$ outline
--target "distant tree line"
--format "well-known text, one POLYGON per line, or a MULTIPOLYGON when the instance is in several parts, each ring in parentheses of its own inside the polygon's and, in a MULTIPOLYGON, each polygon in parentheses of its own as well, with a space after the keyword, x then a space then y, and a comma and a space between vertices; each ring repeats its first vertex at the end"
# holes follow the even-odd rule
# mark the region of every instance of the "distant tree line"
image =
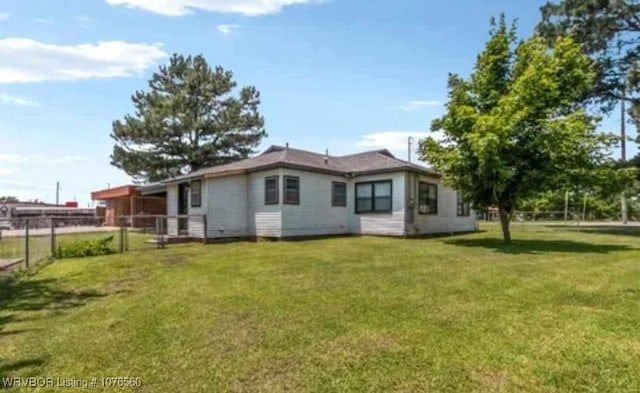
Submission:
POLYGON ((17 197, 13 196, 0 196, 0 203, 14 203, 19 202, 19 199, 17 197))

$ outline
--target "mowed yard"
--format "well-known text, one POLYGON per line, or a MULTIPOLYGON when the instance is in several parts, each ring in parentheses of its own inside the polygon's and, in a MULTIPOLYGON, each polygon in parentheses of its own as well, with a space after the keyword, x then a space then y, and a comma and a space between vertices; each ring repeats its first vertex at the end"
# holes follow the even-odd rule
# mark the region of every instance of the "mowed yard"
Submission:
MULTIPOLYGON (((558 229, 515 231, 515 246, 502 246, 495 226, 482 233, 434 239, 342 238, 295 242, 230 243, 204 246, 199 244, 102 257, 59 261, 42 268, 34 274, 0 284, 0 375, 16 377, 37 376, 86 379, 108 377, 141 377, 139 392, 520 392, 640 392, 640 232, 597 229, 581 232, 558 229)), ((108 388, 109 392, 133 390, 108 388)))

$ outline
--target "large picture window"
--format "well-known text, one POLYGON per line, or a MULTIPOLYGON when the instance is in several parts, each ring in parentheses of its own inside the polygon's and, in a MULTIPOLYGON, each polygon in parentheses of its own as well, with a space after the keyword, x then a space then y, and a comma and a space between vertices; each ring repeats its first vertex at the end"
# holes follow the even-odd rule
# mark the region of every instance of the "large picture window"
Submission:
POLYGON ((265 204, 270 205, 279 204, 278 181, 278 176, 273 176, 265 178, 265 204))
POLYGON ((419 214, 425 214, 436 215, 438 212, 438 189, 437 185, 425 182, 419 182, 418 208, 419 214))
POLYGON ((361 183, 356 183, 356 213, 377 213, 392 212, 392 181, 390 180, 361 183))
POLYGON ((284 176, 284 195, 283 202, 286 204, 300 204, 300 178, 292 176, 284 176))
POLYGON ((347 187, 346 183, 342 182, 332 182, 332 206, 337 207, 343 207, 347 205, 347 187))
POLYGON ((457 216, 463 216, 465 217, 470 216, 470 208, 469 203, 464 201, 460 192, 457 192, 457 216))
POLYGON ((202 181, 198 180, 196 181, 192 181, 190 184, 190 198, 191 204, 190 202, 191 207, 201 207, 202 198, 201 193, 201 182, 202 181))

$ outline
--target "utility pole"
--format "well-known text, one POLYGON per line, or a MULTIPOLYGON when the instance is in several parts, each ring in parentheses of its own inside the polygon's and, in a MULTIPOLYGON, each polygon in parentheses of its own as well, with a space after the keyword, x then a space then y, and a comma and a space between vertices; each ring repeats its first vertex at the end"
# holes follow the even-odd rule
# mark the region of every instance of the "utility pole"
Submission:
POLYGON ((409 138, 408 136, 408 162, 411 163, 412 158, 411 158, 413 146, 414 140, 414 138, 410 136, 409 138))
POLYGON ((58 180, 56 183, 56 205, 59 205, 59 195, 60 187, 60 183, 58 180))
MULTIPOLYGON (((623 83, 623 91, 621 103, 620 105, 621 109, 621 122, 620 126, 621 142, 621 161, 623 166, 626 162, 626 101, 626 83, 623 83)), ((628 216, 626 194, 626 190, 623 190, 621 197, 621 214, 622 222, 625 226, 628 222, 628 216)))
MULTIPOLYGON (((626 162, 626 83, 627 83, 626 79, 627 75, 624 69, 622 69, 623 74, 622 79, 622 95, 620 105, 621 112, 620 125, 621 149, 621 164, 624 166, 626 162)), ((624 225, 628 224, 628 218, 626 194, 626 190, 623 190, 621 197, 621 218, 624 225)), ((622 44, 620 33, 617 34, 618 58, 619 60, 621 58, 622 44)), ((618 5, 616 1, 616 5, 618 5)))

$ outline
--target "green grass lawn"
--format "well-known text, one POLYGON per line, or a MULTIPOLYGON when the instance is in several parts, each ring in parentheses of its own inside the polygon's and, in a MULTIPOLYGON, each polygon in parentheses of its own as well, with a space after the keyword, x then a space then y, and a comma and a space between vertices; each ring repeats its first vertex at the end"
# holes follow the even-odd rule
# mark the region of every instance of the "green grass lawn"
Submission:
MULTIPOLYGON (((504 247, 494 226, 485 232, 445 238, 412 240, 366 237, 293 242, 230 243, 204 246, 200 244, 78 260, 62 260, 41 268, 37 273, 0 284, 0 375, 65 377, 70 378, 141 377, 141 392, 473 392, 640 392, 640 232, 590 229, 586 232, 557 230, 514 232, 515 245, 504 247)), ((133 391, 111 388, 104 391, 133 391)))

